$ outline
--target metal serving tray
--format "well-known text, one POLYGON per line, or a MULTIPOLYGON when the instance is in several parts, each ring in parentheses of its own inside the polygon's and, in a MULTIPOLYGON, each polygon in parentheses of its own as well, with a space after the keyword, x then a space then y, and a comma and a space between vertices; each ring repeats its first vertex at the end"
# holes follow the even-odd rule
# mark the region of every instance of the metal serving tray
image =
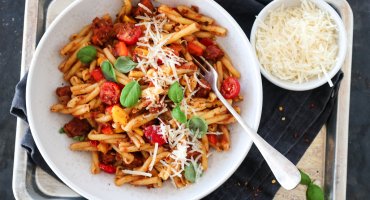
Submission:
MULTIPOLYGON (((348 132, 351 72, 352 50, 353 24, 353 15, 350 7, 346 0, 327 0, 340 14, 344 22, 347 33, 347 43, 348 47, 347 52, 346 59, 342 68, 345 75, 342 81, 337 102, 337 106, 332 116, 323 130, 325 132, 324 139, 320 140, 321 146, 325 148, 322 154, 322 163, 324 163, 320 171, 324 174, 323 179, 326 196, 330 199, 340 200, 346 198, 347 160, 348 132)), ((27 126, 21 119, 17 119, 15 151, 12 188, 16 199, 83 199, 80 195, 58 180, 44 172, 43 170, 36 166, 28 159, 26 151, 21 146, 21 140, 24 135, 27 126)), ((37 44, 44 32, 46 27, 64 8, 70 4, 74 0, 26 0, 24 20, 23 46, 22 50, 21 77, 23 77, 29 66, 37 44)), ((303 197, 294 197, 300 199, 303 197)))

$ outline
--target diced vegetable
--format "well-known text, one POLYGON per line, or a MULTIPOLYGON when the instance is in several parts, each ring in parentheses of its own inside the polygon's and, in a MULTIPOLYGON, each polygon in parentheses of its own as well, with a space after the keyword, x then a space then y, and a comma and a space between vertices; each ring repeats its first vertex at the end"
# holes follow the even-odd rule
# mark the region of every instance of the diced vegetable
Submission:
POLYGON ((93 70, 92 69, 91 73, 90 73, 94 80, 98 82, 99 81, 105 78, 104 77, 104 76, 100 68, 98 68, 93 70))
POLYGON ((99 168, 105 172, 111 174, 117 173, 116 172, 116 167, 115 167, 112 165, 108 165, 101 163, 99 163, 99 168))
POLYGON ((145 137, 149 140, 151 144, 159 143, 157 144, 160 146, 166 143, 165 139, 158 133, 160 130, 159 126, 151 125, 146 127, 145 126, 144 133, 145 137))
POLYGON ((125 43, 121 41, 119 42, 117 42, 114 47, 115 51, 118 56, 128 56, 129 52, 128 53, 128 49, 125 43))
POLYGON ((189 42, 188 45, 188 47, 187 47, 190 54, 197 56, 202 56, 203 54, 203 49, 201 47, 194 43, 193 42, 189 42))
POLYGON ((129 117, 128 115, 120 106, 116 105, 114 107, 113 105, 112 112, 112 116, 113 120, 115 123, 119 123, 121 125, 126 125, 128 121, 128 117, 129 117))

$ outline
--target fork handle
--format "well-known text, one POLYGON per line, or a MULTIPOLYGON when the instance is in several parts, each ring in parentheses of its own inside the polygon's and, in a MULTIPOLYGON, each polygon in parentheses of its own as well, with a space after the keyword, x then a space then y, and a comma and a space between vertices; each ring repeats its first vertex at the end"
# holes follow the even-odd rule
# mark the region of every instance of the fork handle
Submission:
POLYGON ((268 143, 244 122, 242 118, 226 100, 221 94, 217 88, 213 89, 216 94, 221 101, 229 111, 235 118, 239 123, 243 129, 247 132, 254 143, 259 150, 269 166, 277 180, 281 185, 284 189, 290 190, 296 187, 299 183, 301 179, 300 173, 296 166, 283 155, 268 143))

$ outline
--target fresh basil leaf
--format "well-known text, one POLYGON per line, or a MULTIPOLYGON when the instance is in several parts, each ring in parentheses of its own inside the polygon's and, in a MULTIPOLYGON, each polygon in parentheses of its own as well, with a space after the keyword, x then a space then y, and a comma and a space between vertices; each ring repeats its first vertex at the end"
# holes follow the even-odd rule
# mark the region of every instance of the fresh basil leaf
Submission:
POLYGON ((307 200, 324 200, 324 194, 322 189, 317 185, 311 182, 308 186, 306 193, 307 200))
POLYGON ((184 171, 185 171, 184 175, 187 180, 192 183, 194 183, 196 180, 196 173, 195 169, 196 165, 195 167, 191 162, 187 167, 186 165, 184 171))
POLYGON ((170 88, 168 92, 168 97, 175 103, 180 103, 182 101, 183 97, 183 89, 179 83, 180 82, 177 82, 173 83, 170 87, 170 88))
POLYGON ((178 121, 178 122, 182 123, 186 123, 186 119, 187 121, 185 113, 182 111, 181 110, 180 106, 176 106, 172 111, 171 113, 172 117, 178 121))
POLYGON ((101 69, 106 80, 110 81, 117 82, 116 75, 113 67, 111 63, 107 60, 105 60, 101 65, 101 69))
POLYGON ((77 52, 77 57, 82 63, 87 64, 94 60, 96 57, 97 51, 95 47, 91 46, 86 46, 82 48, 77 52))
POLYGON ((129 72, 137 66, 137 65, 138 64, 131 60, 131 58, 127 56, 122 56, 118 58, 115 63, 114 66, 119 72, 123 73, 127 73, 129 72))
POLYGON ((80 141, 80 142, 85 140, 85 136, 75 136, 74 135, 73 140, 80 141))
POLYGON ((299 170, 301 175, 301 179, 300 184, 304 185, 308 185, 307 186, 312 182, 310 178, 307 174, 300 170, 299 170))
POLYGON ((136 81, 132 81, 125 86, 121 93, 120 100, 121 105, 125 107, 131 107, 135 105, 138 101, 141 95, 141 91, 140 84, 136 81))
POLYGON ((205 120, 202 118, 195 116, 194 115, 187 123, 187 128, 189 128, 192 133, 193 134, 197 136, 197 138, 201 138, 207 133, 208 127, 208 126, 205 120))
POLYGON ((64 128, 62 126, 59 130, 60 135, 61 134, 64 134, 65 132, 64 128))

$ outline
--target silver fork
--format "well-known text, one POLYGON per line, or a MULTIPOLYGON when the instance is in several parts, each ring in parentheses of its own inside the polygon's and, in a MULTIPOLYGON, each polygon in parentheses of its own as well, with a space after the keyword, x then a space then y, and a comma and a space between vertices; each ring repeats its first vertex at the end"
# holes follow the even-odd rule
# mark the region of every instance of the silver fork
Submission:
POLYGON ((299 183, 301 179, 300 173, 296 166, 264 140, 256 131, 251 128, 245 123, 241 117, 219 92, 217 85, 218 74, 212 66, 203 56, 198 57, 205 63, 206 67, 199 62, 197 58, 193 57, 195 62, 203 72, 203 76, 210 84, 212 89, 220 100, 239 123, 243 129, 247 132, 254 143, 259 150, 269 166, 276 178, 283 188, 290 190, 296 187, 299 183))

